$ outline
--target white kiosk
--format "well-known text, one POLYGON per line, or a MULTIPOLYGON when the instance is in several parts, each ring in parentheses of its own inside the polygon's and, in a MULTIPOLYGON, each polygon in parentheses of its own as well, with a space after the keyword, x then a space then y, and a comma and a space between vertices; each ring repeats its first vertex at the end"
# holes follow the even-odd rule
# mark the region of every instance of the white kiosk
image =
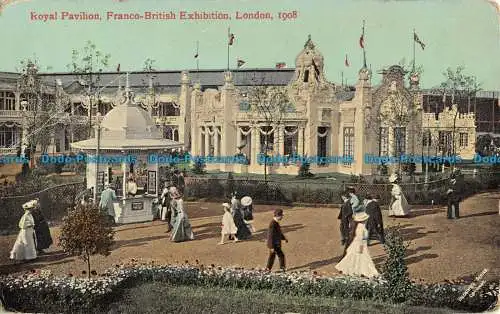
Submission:
POLYGON ((120 104, 107 113, 97 127, 96 137, 83 141, 72 143, 72 147, 83 151, 91 161, 86 164, 87 189, 95 188, 99 198, 105 185, 110 184, 117 194, 117 200, 114 205, 116 223, 131 223, 153 221, 153 201, 161 194, 159 180, 159 167, 158 162, 149 162, 148 157, 152 155, 166 155, 175 149, 181 148, 184 144, 163 138, 161 131, 155 124, 149 113, 134 102, 134 96, 129 87, 128 73, 127 82, 120 104), (127 186, 131 177, 137 186, 136 193, 131 194, 127 186), (99 162, 95 162, 96 156, 99 162))

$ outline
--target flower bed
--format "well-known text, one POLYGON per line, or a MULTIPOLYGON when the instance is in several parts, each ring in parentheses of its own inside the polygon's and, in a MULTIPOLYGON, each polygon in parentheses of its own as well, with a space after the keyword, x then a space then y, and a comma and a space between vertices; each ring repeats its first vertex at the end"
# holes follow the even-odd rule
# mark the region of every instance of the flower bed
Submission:
MULTIPOLYGON (((124 289, 142 282, 159 281, 179 285, 193 285, 270 291, 276 293, 294 295, 307 295, 365 300, 388 301, 386 283, 383 279, 371 280, 360 278, 338 276, 333 278, 321 277, 311 274, 297 273, 273 274, 258 270, 247 270, 236 268, 209 267, 186 265, 181 266, 145 264, 135 262, 131 264, 118 266, 105 272, 102 276, 86 279, 71 277, 55 277, 47 272, 33 273, 18 277, 7 276, 0 279, 0 287, 8 303, 8 307, 23 311, 36 312, 70 312, 85 311, 92 312, 118 298, 124 289)), ((436 285, 428 285, 416 284, 411 299, 405 302, 409 305, 415 305, 452 308, 457 310, 482 311, 495 301, 498 293, 498 283, 484 285, 476 293, 459 300, 468 287, 447 283, 436 285)))

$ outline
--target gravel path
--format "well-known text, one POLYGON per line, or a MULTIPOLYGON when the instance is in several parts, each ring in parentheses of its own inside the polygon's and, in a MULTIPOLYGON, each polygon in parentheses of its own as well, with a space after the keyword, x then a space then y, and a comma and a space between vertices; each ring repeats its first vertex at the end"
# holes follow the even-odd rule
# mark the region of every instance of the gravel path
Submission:
MULTIPOLYGON (((461 219, 456 221, 446 219, 446 208, 440 207, 414 210, 412 218, 389 218, 384 215, 386 225, 400 224, 405 239, 411 241, 407 258, 411 278, 420 278, 428 282, 434 282, 469 277, 488 268, 485 278, 500 278, 500 250, 499 213, 500 192, 478 194, 466 200, 461 205, 461 219)), ((266 229, 272 216, 273 206, 262 205, 256 206, 255 221, 256 233, 251 240, 219 246, 221 217, 223 213, 220 204, 208 203, 187 203, 187 209, 194 231, 196 240, 182 243, 173 243, 168 240, 165 226, 160 220, 148 223, 124 225, 117 227, 115 237, 116 243, 111 255, 107 257, 97 256, 92 259, 92 268, 99 272, 132 258, 157 261, 161 263, 193 263, 197 260, 202 264, 209 265, 238 266, 248 268, 264 268, 267 258, 266 229)), ((315 271, 321 274, 336 274, 334 266, 339 260, 342 253, 339 236, 338 208, 285 208, 285 217, 282 224, 285 233, 289 239, 289 244, 283 244, 289 270, 315 271)), ((68 257, 56 246, 49 250, 49 254, 42 256, 35 262, 15 265, 8 258, 9 252, 15 240, 16 235, 0 236, 0 274, 15 273, 32 269, 46 268, 57 274, 79 274, 87 268, 80 259, 68 257)), ((376 242, 370 248, 370 252, 379 270, 381 270, 385 255, 383 247, 376 242)), ((59 232, 58 228, 51 228, 55 240, 59 232)))

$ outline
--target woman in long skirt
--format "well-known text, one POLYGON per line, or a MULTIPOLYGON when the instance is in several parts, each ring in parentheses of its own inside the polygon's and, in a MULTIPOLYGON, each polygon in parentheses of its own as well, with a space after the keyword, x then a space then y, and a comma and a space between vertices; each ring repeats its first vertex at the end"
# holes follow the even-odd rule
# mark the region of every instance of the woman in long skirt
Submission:
POLYGON ((175 204, 175 208, 172 209, 175 210, 175 218, 173 222, 173 228, 171 238, 171 242, 181 242, 195 239, 194 238, 194 235, 186 212, 185 212, 182 199, 180 194, 175 187, 171 189, 172 193, 171 197, 174 199, 175 204))
POLYGON ((249 230, 253 233, 255 232, 255 228, 253 226, 253 201, 251 197, 247 196, 246 196, 242 198, 240 202, 243 208, 243 217, 246 224, 249 230))
POLYGON ((369 254, 367 242, 368 242, 368 232, 365 226, 366 221, 369 217, 366 213, 362 212, 355 215, 353 219, 354 221, 353 229, 351 231, 351 240, 345 256, 335 267, 339 271, 346 275, 353 275, 364 276, 370 278, 380 275, 379 274, 369 254))
POLYGON ((19 222, 20 231, 17 238, 13 248, 9 255, 11 259, 20 261, 27 260, 32 260, 37 258, 36 245, 35 233, 34 228, 35 224, 34 219, 30 211, 30 210, 34 208, 35 203, 31 201, 24 204, 22 208, 26 211, 19 222))
POLYGON ((398 184, 398 177, 396 174, 392 174, 389 179, 393 186, 391 193, 392 197, 392 201, 389 210, 389 216, 405 217, 409 214, 410 210, 409 205, 405 196, 401 188, 398 184))
MULTIPOLYGON (((227 234, 230 238, 232 235, 233 239, 237 233, 237 228, 235 224, 234 223, 233 217, 231 213, 231 206, 227 203, 222 204, 222 205, 224 209, 224 214, 222 219, 222 223, 221 240, 218 244, 220 245, 224 244, 224 239, 227 234)), ((237 242, 239 241, 236 237, 233 242, 237 242)))
POLYGON ((34 226, 36 238, 36 246, 38 254, 42 254, 46 253, 42 250, 48 249, 53 243, 53 239, 52 239, 49 226, 41 210, 40 204, 38 200, 33 200, 34 207, 32 211, 32 215, 34 219, 35 226, 34 226))

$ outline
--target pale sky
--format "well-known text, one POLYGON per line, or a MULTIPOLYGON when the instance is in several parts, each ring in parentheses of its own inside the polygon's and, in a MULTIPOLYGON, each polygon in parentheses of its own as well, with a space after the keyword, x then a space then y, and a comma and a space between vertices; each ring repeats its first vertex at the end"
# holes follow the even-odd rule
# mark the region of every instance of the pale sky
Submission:
MULTIPOLYGON (((286 62, 291 68, 309 33, 324 57, 326 77, 331 81, 340 83, 342 70, 346 80, 351 84, 356 81, 358 71, 362 65, 362 52, 358 43, 364 18, 366 22, 365 43, 368 61, 374 72, 392 64, 398 64, 404 57, 409 63, 413 53, 413 28, 426 46, 424 52, 418 45, 416 51, 417 64, 423 65, 422 87, 429 88, 439 84, 447 67, 465 66, 467 73, 477 76, 484 90, 500 90, 500 36, 499 21, 494 7, 483 0, 237 0, 130 0, 123 2, 108 0, 32 0, 6 6, 0 16, 0 36, 2 40, 0 64, 0 71, 15 71, 20 59, 36 56, 43 70, 50 65, 52 71, 67 71, 66 65, 71 62, 71 50, 82 48, 87 40, 94 42, 101 51, 111 54, 110 71, 114 71, 120 62, 122 71, 142 70, 145 58, 154 59, 157 70, 180 70, 196 68, 194 54, 199 40, 200 69, 225 69, 227 64, 227 26, 237 36, 230 55, 231 67, 235 67, 237 58, 246 60, 245 68, 273 68, 277 62, 286 62), (189 21, 174 20, 156 21, 106 21, 106 12, 125 13, 163 12, 170 11, 177 13, 183 11, 217 11, 230 13, 233 20, 189 21), (60 18, 61 11, 99 13, 102 21, 30 21, 30 12, 43 13, 58 12, 60 18), (274 13, 273 21, 236 20, 235 12, 253 12, 257 10, 274 13), (283 21, 278 20, 278 13, 295 11, 299 12, 296 20, 283 21), (350 67, 343 65, 347 53, 350 67)), ((374 75, 375 83, 380 76, 374 75)))

